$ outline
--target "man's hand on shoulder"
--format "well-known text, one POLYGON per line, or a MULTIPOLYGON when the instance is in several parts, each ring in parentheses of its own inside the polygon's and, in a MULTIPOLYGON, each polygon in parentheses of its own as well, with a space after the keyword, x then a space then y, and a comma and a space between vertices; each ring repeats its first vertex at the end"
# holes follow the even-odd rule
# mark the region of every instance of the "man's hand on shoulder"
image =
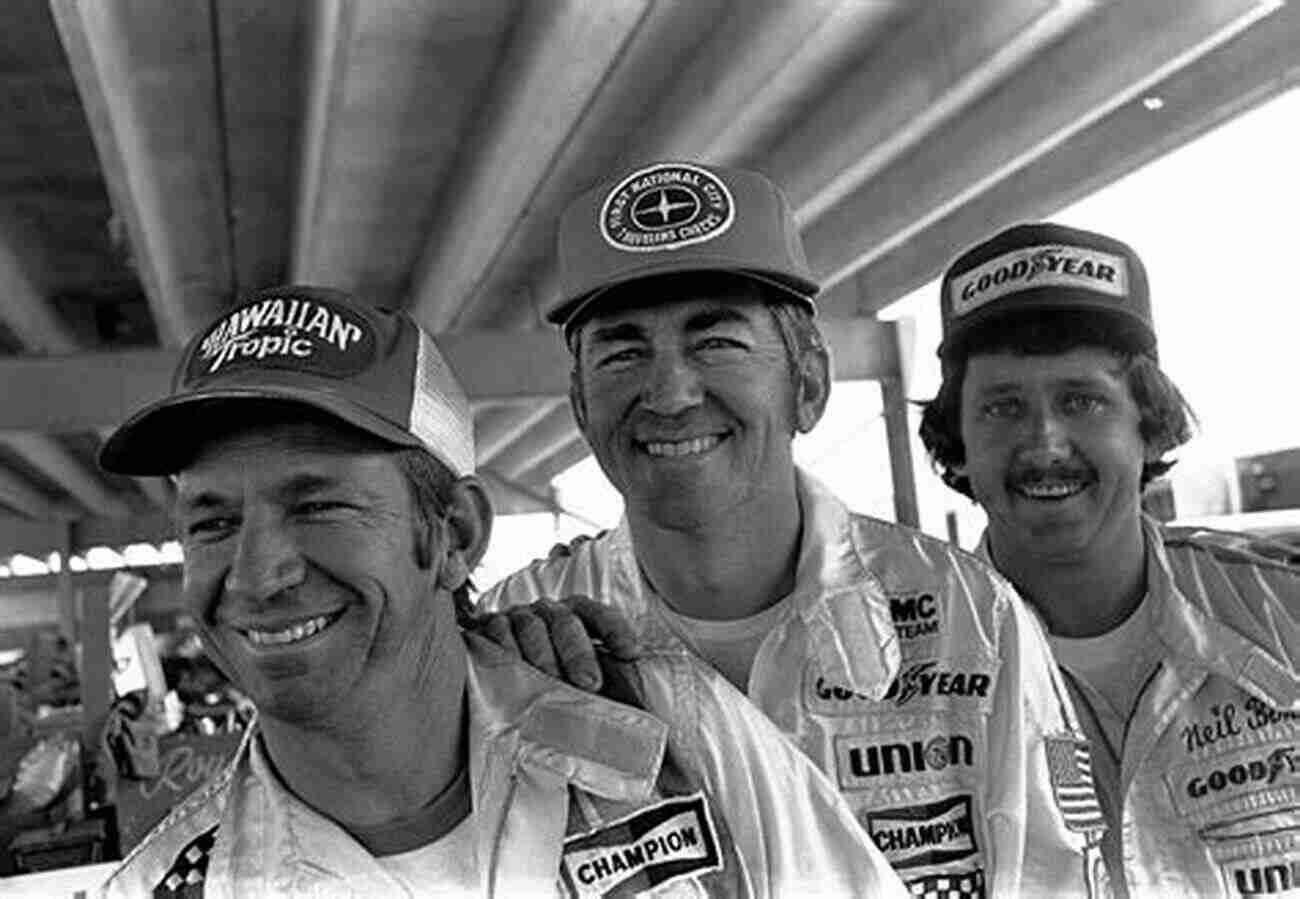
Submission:
POLYGON ((472 627, 472 632, 487 639, 535 667, 580 688, 594 692, 600 690, 603 680, 596 654, 597 642, 618 660, 631 661, 638 656, 637 641, 630 625, 619 610, 584 596, 571 596, 562 601, 544 600, 479 617, 472 627))

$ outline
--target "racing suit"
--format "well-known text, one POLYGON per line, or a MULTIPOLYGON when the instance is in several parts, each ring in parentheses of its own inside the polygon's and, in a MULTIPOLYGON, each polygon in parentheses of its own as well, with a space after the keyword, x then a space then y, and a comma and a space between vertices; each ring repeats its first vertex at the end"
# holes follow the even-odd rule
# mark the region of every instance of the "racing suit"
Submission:
POLYGON ((1162 650, 1159 665, 1146 684, 1129 719, 1121 759, 1111 752, 1094 709, 1102 701, 1079 677, 1064 672, 1084 731, 1090 735, 1099 797, 1111 820, 1122 825, 1109 831, 1102 845, 1113 885, 1124 883, 1132 896, 1221 896, 1294 894, 1300 891, 1300 569, 1252 553, 1238 535, 1186 528, 1165 528, 1144 516, 1148 602, 1154 604, 1152 622, 1162 650))
MULTIPOLYGON (((1101 816, 1091 786, 1086 744, 1062 711, 1065 693, 1037 623, 1008 584, 973 556, 907 528, 853 514, 813 478, 798 471, 797 480, 803 523, 795 586, 784 616, 760 642, 748 681, 748 696, 838 784, 860 822, 916 895, 1086 895, 1103 872, 1099 854, 1101 816)), ((625 519, 616 529, 511 575, 485 594, 480 605, 490 610, 578 593, 617 605, 625 611, 645 650, 682 645, 662 617, 663 604, 640 572, 625 519)))
MULTIPOLYGON (((470 640, 467 687, 469 779, 481 896, 629 896, 650 890, 656 896, 906 895, 900 881, 861 832, 831 783, 723 680, 685 653, 658 652, 629 667, 641 697, 658 715, 577 690, 470 640)), ((105 885, 107 896, 401 896, 409 894, 356 840, 279 784, 251 727, 240 749, 223 771, 169 814, 126 859, 105 885)))

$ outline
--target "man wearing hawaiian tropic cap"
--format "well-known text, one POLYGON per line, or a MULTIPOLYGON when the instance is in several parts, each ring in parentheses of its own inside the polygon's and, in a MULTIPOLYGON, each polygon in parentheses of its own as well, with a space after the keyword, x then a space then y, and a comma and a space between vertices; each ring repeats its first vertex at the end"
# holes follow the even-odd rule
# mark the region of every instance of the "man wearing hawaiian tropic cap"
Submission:
MULTIPOLYGON (((1176 386, 1158 366, 1145 267, 1131 247, 1105 235, 1049 224, 1027 224, 1003 231, 958 257, 943 279, 943 383, 923 413, 922 437, 946 484, 981 503, 990 521, 979 550, 1018 588, 1044 621, 1089 744, 1106 830, 1100 848, 1113 889, 1119 895, 1247 895, 1295 887, 1300 858, 1300 571, 1279 561, 1277 548, 1241 535, 1163 526, 1141 511, 1141 490, 1173 464, 1166 456, 1189 438, 1191 414, 1176 386)), ((1068 802, 1072 778, 1054 780, 1068 802)))
POLYGON ((1026 608, 990 569, 944 543, 899 526, 852 513, 830 491, 793 465, 792 436, 811 429, 823 413, 830 389, 829 359, 811 312, 815 288, 789 206, 773 183, 757 173, 703 164, 660 163, 621 175, 576 199, 562 216, 558 243, 561 295, 550 319, 565 328, 573 358, 571 400, 576 419, 602 468, 625 499, 626 516, 617 528, 511 576, 485 595, 481 605, 508 613, 515 641, 527 657, 545 661, 552 649, 529 647, 527 608, 540 599, 536 618, 556 622, 555 598, 583 594, 623 610, 644 647, 687 649, 710 663, 750 698, 836 782, 863 826, 916 895, 1068 895, 1085 893, 1084 836, 1070 829, 1050 787, 1048 743, 1067 733, 1048 650, 1026 608))
POLYGON ((650 657, 609 671, 627 705, 556 682, 458 629, 456 605, 468 606, 468 577, 488 542, 492 510, 473 469, 472 423, 467 400, 434 343, 407 314, 369 306, 340 291, 291 286, 258 292, 194 339, 184 352, 170 395, 134 415, 108 440, 101 462, 118 473, 177 475, 177 517, 184 547, 183 597, 214 660, 257 707, 257 718, 233 759, 134 848, 105 886, 110 896, 229 895, 595 896, 679 886, 722 896, 787 896, 809 885, 831 895, 849 895, 860 886, 901 896, 902 887, 829 782, 755 710, 737 712, 720 676, 686 657, 650 657), (780 767, 751 776, 756 761, 776 753, 780 767))

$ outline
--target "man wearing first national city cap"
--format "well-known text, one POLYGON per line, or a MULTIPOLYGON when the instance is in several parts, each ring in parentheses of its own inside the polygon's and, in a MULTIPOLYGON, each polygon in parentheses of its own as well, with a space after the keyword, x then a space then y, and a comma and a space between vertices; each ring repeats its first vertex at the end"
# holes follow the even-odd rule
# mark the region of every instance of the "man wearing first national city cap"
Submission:
POLYGON ((483 633, 576 682, 595 673, 584 661, 589 604, 600 602, 622 610, 644 652, 685 646, 723 673, 837 783, 860 823, 916 895, 1083 895, 1093 882, 1097 821, 1063 812, 1058 785, 1068 782, 1085 804, 1090 799, 1086 758, 1061 706, 1064 694, 1040 631, 1010 586, 976 558, 907 528, 855 514, 791 460, 792 437, 815 426, 830 394, 830 360, 813 318, 816 289, 790 209, 776 185, 755 171, 671 162, 650 165, 601 184, 573 201, 560 219, 558 243, 561 296, 548 318, 561 327, 573 357, 570 398, 577 421, 602 468, 624 499, 626 513, 616 529, 558 550, 485 592, 483 633))
POLYGON ((1146 268, 1133 248, 1106 235, 1046 222, 1008 227, 965 252, 950 265, 942 281, 942 385, 923 413, 921 435, 946 484, 981 504, 989 523, 978 550, 1009 578, 1041 617, 1091 746, 1097 790, 1108 826, 1101 847, 1114 894, 1137 896, 1219 896, 1293 894, 1300 882, 1300 569, 1284 563, 1291 551, 1245 535, 1164 525, 1142 512, 1142 490, 1174 464, 1167 456, 1190 437, 1191 412, 1176 386, 1159 365, 1146 268))
POLYGON ((175 476, 184 562, 183 599, 213 660, 258 710, 235 756, 132 849, 104 887, 109 896, 631 896, 905 895, 903 885, 863 833, 832 784, 715 673, 680 651, 645 654, 634 664, 609 663, 605 695, 586 694, 509 657, 487 641, 463 635, 458 622, 470 608, 468 576, 486 548, 493 517, 486 493, 475 474, 470 405, 431 338, 406 314, 368 305, 338 290, 292 286, 260 290, 189 343, 169 394, 133 416, 106 441, 100 461, 110 472, 175 476))

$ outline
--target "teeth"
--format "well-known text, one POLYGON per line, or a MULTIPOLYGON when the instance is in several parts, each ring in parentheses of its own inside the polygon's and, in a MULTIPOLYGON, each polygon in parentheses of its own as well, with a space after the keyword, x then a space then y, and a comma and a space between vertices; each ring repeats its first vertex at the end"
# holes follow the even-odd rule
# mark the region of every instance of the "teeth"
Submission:
POLYGON ((1058 499, 1072 495, 1080 491, 1083 486, 1082 482, 1072 481, 1068 482, 1043 482, 1020 485, 1019 491, 1032 498, 1045 499, 1058 499))
POLYGON ((713 435, 684 441, 666 442, 651 442, 646 444, 646 449, 649 455, 659 457, 677 457, 702 453, 719 444, 721 440, 720 436, 713 435))
POLYGON ((330 616, 320 616, 279 631, 273 632, 249 629, 245 632, 252 643, 259 646, 272 645, 283 645, 298 642, 318 633, 330 623, 330 616))

